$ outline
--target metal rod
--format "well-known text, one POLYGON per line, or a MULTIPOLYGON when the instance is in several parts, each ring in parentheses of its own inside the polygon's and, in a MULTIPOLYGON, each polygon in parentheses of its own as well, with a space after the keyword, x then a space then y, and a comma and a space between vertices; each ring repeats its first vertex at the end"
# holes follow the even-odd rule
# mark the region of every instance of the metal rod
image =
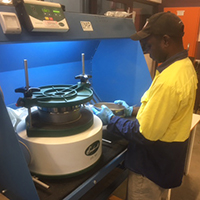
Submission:
POLYGON ((112 141, 104 139, 103 137, 102 140, 102 141, 110 144, 112 143, 112 141))
POLYGON ((37 179, 39 178, 32 177, 32 180, 40 185, 45 188, 48 189, 50 186, 46 184, 39 180, 37 179))
MULTIPOLYGON (((29 84, 28 69, 27 61, 28 60, 24 59, 24 64, 25 72, 26 86, 27 91, 29 88, 29 84)), ((32 121, 31 112, 31 108, 28 108, 29 122, 29 126, 32 127, 32 121)))
POLYGON ((85 57, 83 52, 82 55, 82 74, 85 75, 85 57))
POLYGON ((27 61, 28 60, 24 59, 24 64, 25 72, 26 86, 27 91, 29 88, 29 83, 28 72, 28 68, 27 61))

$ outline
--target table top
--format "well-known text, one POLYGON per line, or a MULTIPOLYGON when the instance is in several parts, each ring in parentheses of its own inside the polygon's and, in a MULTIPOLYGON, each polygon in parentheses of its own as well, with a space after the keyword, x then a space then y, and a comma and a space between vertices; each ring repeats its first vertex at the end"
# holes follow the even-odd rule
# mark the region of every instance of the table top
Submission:
POLYGON ((193 114, 192 122, 191 126, 191 130, 199 123, 200 119, 200 115, 196 114, 193 114))

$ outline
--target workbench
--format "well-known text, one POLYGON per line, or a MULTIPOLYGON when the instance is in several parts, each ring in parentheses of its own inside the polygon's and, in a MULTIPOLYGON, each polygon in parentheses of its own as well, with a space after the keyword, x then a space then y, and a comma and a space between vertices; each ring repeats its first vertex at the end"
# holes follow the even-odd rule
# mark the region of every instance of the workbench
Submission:
POLYGON ((68 177, 59 179, 55 179, 45 178, 40 177, 39 180, 48 185, 50 187, 48 189, 36 184, 36 187, 40 200, 75 200, 82 199, 80 200, 97 199, 107 199, 112 192, 126 179, 127 175, 127 170, 123 169, 123 163, 128 143, 126 140, 119 136, 108 133, 104 128, 103 133, 103 138, 111 142, 111 143, 103 141, 102 148, 102 155, 99 161, 90 170, 86 172, 72 177, 68 177))

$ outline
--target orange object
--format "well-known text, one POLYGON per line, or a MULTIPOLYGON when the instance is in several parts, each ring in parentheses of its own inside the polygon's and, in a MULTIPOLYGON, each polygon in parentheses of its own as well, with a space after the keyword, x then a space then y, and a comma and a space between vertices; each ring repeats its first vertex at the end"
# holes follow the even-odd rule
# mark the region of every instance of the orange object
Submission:
POLYGON ((185 33, 183 39, 184 48, 187 49, 189 46, 189 53, 188 51, 189 57, 195 57, 197 49, 197 44, 199 31, 200 17, 200 7, 167 7, 163 9, 165 12, 169 11, 175 14, 183 21, 184 25, 184 31, 185 33))
POLYGON ((122 200, 122 199, 117 197, 113 195, 111 195, 108 200, 122 200))

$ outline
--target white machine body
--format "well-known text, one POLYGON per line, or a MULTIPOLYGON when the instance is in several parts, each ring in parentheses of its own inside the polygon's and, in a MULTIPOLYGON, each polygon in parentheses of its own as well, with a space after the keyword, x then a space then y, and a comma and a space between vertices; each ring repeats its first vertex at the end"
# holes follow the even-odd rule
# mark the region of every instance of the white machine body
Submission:
POLYGON ((92 126, 87 130, 81 133, 74 135, 62 137, 28 137, 25 128, 25 121, 20 122, 16 130, 18 134, 20 141, 26 145, 31 156, 29 166, 31 172, 39 175, 50 176, 61 176, 73 174, 85 170, 97 162, 101 156, 102 152, 102 122, 98 117, 94 115, 94 122, 92 126))

